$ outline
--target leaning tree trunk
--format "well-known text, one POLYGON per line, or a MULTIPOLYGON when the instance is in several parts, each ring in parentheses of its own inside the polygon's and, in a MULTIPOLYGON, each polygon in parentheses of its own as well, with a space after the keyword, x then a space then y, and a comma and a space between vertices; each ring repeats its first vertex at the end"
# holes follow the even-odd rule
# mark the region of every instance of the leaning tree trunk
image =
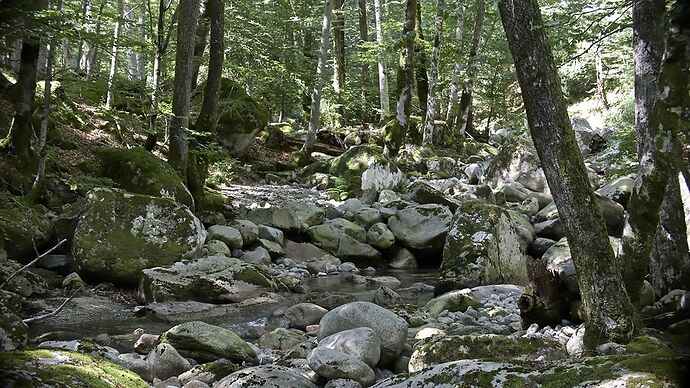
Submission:
POLYGON ((201 61, 206 48, 209 33, 210 23, 210 18, 208 6, 209 0, 201 0, 199 7, 199 18, 196 33, 196 37, 194 51, 193 69, 191 81, 191 90, 196 89, 201 61))
POLYGON ((454 128, 455 115, 457 108, 459 83, 462 70, 461 56, 462 54, 462 44, 464 29, 464 22, 463 20, 465 5, 460 3, 457 8, 456 16, 455 39, 455 52, 454 50, 455 59, 454 68, 450 87, 448 105, 446 113, 446 123, 449 128, 454 128))
POLYGON ((213 132, 218 122, 218 112, 217 108, 221 83, 223 62, 224 58, 224 22, 225 16, 224 12, 225 4, 225 0, 208 0, 208 11, 210 18, 210 46, 209 50, 210 56, 207 80, 205 86, 203 99, 200 112, 194 127, 197 131, 213 132))
POLYGON ((383 0, 374 0, 375 10, 375 24, 378 55, 378 78, 381 114, 381 121, 384 121, 390 114, 390 110, 388 80, 385 64, 385 60, 383 44, 382 15, 382 9, 381 4, 383 0))
POLYGON ((657 84, 659 97, 649 113, 647 127, 637 128, 644 133, 645 142, 640 145, 640 164, 635 185, 627 206, 628 217, 622 240, 623 250, 624 274, 627 288, 633 302, 638 302, 642 283, 647 273, 654 237, 658 226, 660 209, 664 198, 669 177, 674 174, 676 134, 684 123, 683 119, 688 101, 688 64, 687 43, 690 39, 690 30, 682 25, 690 19, 690 5, 685 1, 676 1, 672 13, 672 24, 666 39, 665 50, 657 84))
POLYGON ((199 12, 198 0, 180 0, 178 7, 177 46, 175 61, 175 80, 173 88, 172 111, 169 139, 169 163, 179 172, 185 181, 187 176, 188 148, 187 132, 189 125, 189 115, 194 54, 195 35, 189 31, 196 31, 199 12))
POLYGON ((465 135, 470 127, 473 92, 474 79, 477 71, 477 57, 483 24, 485 17, 485 0, 478 0, 474 26, 473 36, 468 61, 464 86, 461 94, 456 125, 457 130, 461 137, 465 135))
POLYGON ((117 0, 117 12, 118 14, 114 29, 113 41, 111 49, 111 54, 110 69, 107 84, 106 108, 111 108, 114 101, 114 82, 117 71, 119 43, 124 15, 124 0, 117 0))
POLYGON ((577 278, 584 308, 586 325, 585 344, 590 348, 597 344, 609 341, 626 342, 632 338, 636 329, 633 307, 626 293, 622 277, 608 237, 606 227, 593 190, 589 183, 585 166, 568 115, 559 77, 545 32, 540 10, 536 0, 500 0, 499 5, 500 14, 514 61, 523 98, 532 137, 564 227, 577 273, 577 278))
POLYGON ((423 144, 429 146, 434 145, 434 122, 436 114, 436 86, 438 78, 440 57, 440 50, 443 20, 445 4, 445 0, 437 0, 436 8, 435 31, 433 46, 431 65, 431 72, 429 80, 429 93, 426 112, 425 127, 423 135, 423 144))
POLYGON ((319 54, 314 87, 311 100, 311 110, 307 136, 301 152, 303 159, 300 164, 309 160, 314 144, 320 121, 320 105, 322 88, 326 69, 327 56, 329 45, 331 17, 333 8, 333 0, 325 0, 319 54))
POLYGON ((344 0, 336 0, 335 5, 335 12, 333 26, 333 45, 334 49, 333 80, 332 84, 337 105, 337 111, 340 117, 336 125, 339 126, 344 122, 345 114, 345 108, 342 93, 345 82, 345 21, 343 13, 344 0))

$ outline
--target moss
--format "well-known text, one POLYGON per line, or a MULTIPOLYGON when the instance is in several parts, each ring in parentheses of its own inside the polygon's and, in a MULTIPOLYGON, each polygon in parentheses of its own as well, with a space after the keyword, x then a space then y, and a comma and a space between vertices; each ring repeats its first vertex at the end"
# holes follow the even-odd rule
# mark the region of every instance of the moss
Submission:
POLYGON ((374 145, 361 145, 352 147, 344 153, 336 158, 332 159, 329 163, 327 173, 336 178, 345 182, 345 187, 338 187, 341 191, 346 192, 351 196, 358 196, 362 193, 361 184, 361 176, 371 164, 377 163, 381 165, 388 166, 394 171, 398 171, 397 167, 384 158, 382 148, 374 145))
POLYGON ((403 144, 405 140, 406 136, 406 129, 402 127, 400 123, 397 119, 393 119, 386 124, 383 128, 383 141, 386 146, 393 150, 399 150, 403 144))
POLYGON ((0 237, 1 243, 10 258, 18 259, 23 262, 28 262, 36 256, 36 250, 42 251, 53 235, 47 209, 42 206, 32 204, 22 198, 0 193, 0 237))
POLYGON ((102 358, 74 352, 47 350, 29 350, 18 352, 0 353, 0 376, 5 382, 12 381, 17 386, 36 386, 69 387, 81 386, 88 387, 120 387, 124 388, 135 387, 148 387, 149 385, 134 373, 112 362, 102 358))

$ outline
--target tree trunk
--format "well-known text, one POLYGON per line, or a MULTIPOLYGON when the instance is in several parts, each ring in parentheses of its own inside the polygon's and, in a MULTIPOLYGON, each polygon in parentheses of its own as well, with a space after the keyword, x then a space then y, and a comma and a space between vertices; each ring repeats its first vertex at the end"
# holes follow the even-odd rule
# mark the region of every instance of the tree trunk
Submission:
POLYGON ((217 107, 221 82, 224 56, 224 15, 225 0, 208 0, 208 11, 210 18, 210 46, 209 50, 210 54, 207 81, 205 86, 202 104, 199 116, 194 126, 197 131, 201 131, 214 132, 218 119, 217 107))
POLYGON ((421 1, 417 1, 417 11, 415 17, 416 23, 415 21, 416 39, 420 42, 415 42, 415 63, 414 76, 416 77, 417 95, 419 101, 421 114, 423 118, 426 117, 426 111, 428 102, 429 88, 428 71, 429 65, 429 61, 424 42, 425 41, 422 28, 422 16, 421 1))
POLYGON ((343 124, 345 117, 345 110, 342 92, 345 82, 345 21, 343 13, 344 0, 335 0, 335 8, 333 26, 334 57, 333 82, 333 88, 335 95, 337 107, 337 111, 340 117, 336 124, 338 126, 343 124))
MULTIPOLYGON (((367 0, 358 0, 359 41, 360 49, 364 53, 366 43, 369 39, 368 33, 367 0)), ((367 102, 369 79, 370 81, 370 67, 366 60, 364 60, 362 66, 361 83, 362 87, 361 94, 362 106, 369 117, 369 112, 367 102)))
MULTIPOLYGON (((83 62, 84 50, 84 46, 86 42, 83 40, 81 30, 78 33, 79 38, 78 40, 79 42, 77 50, 77 54, 75 56, 73 65, 76 71, 80 71, 82 67, 83 62)), ((83 0, 81 9, 82 13, 81 24, 84 25, 88 22, 88 13, 90 9, 90 0, 83 0)))
MULTIPOLYGON (((38 55, 39 57, 40 42, 36 40, 32 37, 26 36, 22 42, 20 71, 17 75, 17 81, 15 85, 15 93, 14 101, 16 110, 6 142, 3 146, 8 147, 17 158, 24 166, 28 166, 34 158, 31 152, 30 144, 32 133, 32 118, 34 106, 34 97, 36 85, 38 55)), ((44 0, 33 0, 31 3, 31 11, 38 12, 45 8, 46 5, 44 0)), ((25 26, 27 30, 31 30, 33 22, 32 18, 28 18, 25 26)))
POLYGON ((446 123, 449 128, 454 128, 454 122, 456 117, 456 113, 458 100, 458 93, 460 78, 462 70, 461 56, 462 54, 462 45, 464 29, 464 21, 463 21, 465 5, 460 3, 457 8, 455 34, 455 61, 450 88, 448 106, 446 113, 446 123))
POLYGON ((540 10, 536 0, 501 0, 498 7, 515 64, 531 134, 565 229, 576 271, 584 309, 586 326, 585 345, 591 348, 597 344, 610 341, 628 342, 635 333, 635 323, 632 304, 626 294, 624 284, 608 236, 605 224, 593 190, 589 183, 585 166, 572 129, 561 87, 559 77, 545 32, 540 10))
POLYGON ((329 41, 331 18, 333 7, 333 0, 324 0, 324 11, 321 36, 319 54, 314 87, 311 100, 311 110, 308 131, 304 145, 301 151, 304 161, 308 160, 313 149, 317 131, 318 131, 320 118, 320 104, 323 81, 324 74, 326 70, 327 55, 329 47, 329 41))
POLYGON ((111 55, 110 68, 107 85, 107 92, 105 108, 109 109, 111 108, 114 101, 114 82, 117 72, 119 43, 124 15, 124 0, 117 0, 117 10, 118 16, 114 27, 113 44, 112 42, 111 55))
POLYGON ((17 37, 14 42, 13 48, 14 50, 10 61, 12 72, 19 73, 21 66, 22 39, 17 37))
POLYGON ((606 80, 604 72, 604 67, 602 55, 601 51, 602 49, 601 45, 599 44, 596 49, 595 56, 595 63, 597 86, 597 93, 602 106, 605 110, 609 110, 609 105, 607 97, 606 88, 605 84, 606 80))
POLYGON ((433 46, 431 65, 431 72, 429 82, 429 93, 426 112, 425 127, 423 137, 423 145, 430 146, 434 144, 434 124, 436 113, 436 86, 438 78, 440 57, 440 50, 442 31, 445 2, 444 0, 437 0, 436 8, 435 31, 433 46))
POLYGON ((390 114, 388 79, 385 64, 385 60, 383 44, 382 15, 382 9, 381 5, 383 0, 374 0, 375 10, 375 20, 376 38, 378 46, 378 78, 381 115, 381 121, 385 121, 390 114))
MULTIPOLYGON (((690 33, 687 28, 682 29, 682 22, 690 19, 690 6, 681 1, 676 1, 672 15, 672 27, 666 38, 665 49, 658 80, 658 99, 648 113, 647 127, 638 127, 639 132, 644 132, 640 147, 640 164, 635 186, 627 207, 628 217, 622 240, 623 246, 623 268, 627 289, 633 302, 638 303, 641 286, 648 269, 653 241, 659 222, 659 214, 669 177, 674 174, 676 133, 679 132, 688 99, 688 65, 687 42, 690 38, 690 33)), ((643 19, 650 14, 638 8, 633 21, 635 27, 643 27, 650 21, 643 19)), ((644 35, 637 33, 636 45, 643 45, 644 35)), ((639 58, 641 64, 652 60, 648 58, 639 58)), ((645 96, 637 95, 636 100, 646 100, 645 96)), ((641 46, 635 54, 643 54, 641 46)))
POLYGON ((197 30, 197 23, 199 15, 199 5, 198 0, 180 0, 178 7, 177 45, 175 61, 175 80, 173 88, 172 109, 173 114, 170 127, 169 143, 169 163, 179 172, 185 181, 187 176, 188 150, 187 132, 189 125, 189 114, 195 42, 195 35, 189 32, 197 30))
POLYGON ((481 34, 485 15, 485 0, 478 0, 474 26, 472 42, 469 54, 465 83, 461 94, 456 127, 460 135, 464 136, 470 127, 472 102, 473 96, 473 84, 477 69, 477 55, 481 38, 481 34))
POLYGON ((199 19, 196 31, 196 38, 194 50, 194 54, 193 69, 191 81, 191 91, 195 90, 198 83, 198 77, 203 55, 205 51, 209 34, 210 20, 208 5, 209 0, 201 0, 199 7, 199 19))

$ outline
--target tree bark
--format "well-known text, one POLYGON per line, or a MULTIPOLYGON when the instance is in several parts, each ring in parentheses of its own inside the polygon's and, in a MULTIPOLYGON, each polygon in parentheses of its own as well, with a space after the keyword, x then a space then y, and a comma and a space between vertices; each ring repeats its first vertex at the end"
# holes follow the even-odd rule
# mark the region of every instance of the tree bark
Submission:
POLYGON ((224 12, 225 4, 225 0, 208 0, 208 11, 210 18, 210 56, 208 72, 201 109, 197 120, 194 126, 195 130, 202 131, 213 132, 218 122, 218 114, 217 107, 221 82, 224 57, 224 22, 225 16, 224 12))
POLYGON ((424 42, 425 42, 422 26, 422 16, 421 1, 417 1, 417 11, 415 17, 416 42, 415 43, 415 64, 414 75, 416 79, 417 95, 420 106, 420 110, 423 118, 426 117, 426 113, 428 101, 429 89, 429 82, 428 75, 429 61, 424 42))
POLYGON ((606 86, 606 78, 604 72, 604 65, 601 51, 602 49, 601 44, 599 44, 596 49, 595 56, 596 82, 597 80, 597 92, 598 96, 603 108, 607 111, 610 107, 607 97, 606 86))
POLYGON ((386 0, 374 0, 375 10, 375 21, 376 37, 378 48, 378 78, 381 115, 381 121, 384 121, 390 114, 390 110, 388 80, 385 63, 383 43, 382 16, 382 1, 386 0))
POLYGON ((403 77, 397 104, 396 107, 396 118, 405 132, 407 128, 411 109, 412 91, 414 79, 414 66, 415 28, 416 20, 415 16, 417 9, 416 0, 406 0, 405 17, 403 27, 403 34, 404 43, 402 55, 402 60, 403 66, 402 71, 403 77))
MULTIPOLYGON (((359 40, 360 50, 364 51, 366 42, 369 40, 368 31, 367 4, 367 0, 358 0, 358 10, 359 32, 359 40)), ((370 67, 366 60, 362 63, 361 85, 362 89, 361 92, 362 106, 367 112, 368 117, 368 108, 367 104, 368 88, 370 77, 370 67)))
POLYGON ((178 7, 177 46, 175 61, 175 80, 173 88, 172 109, 173 116, 171 122, 169 140, 169 163, 180 173, 185 181, 187 176, 188 148, 187 132, 189 125, 189 115, 195 41, 195 35, 189 32, 196 31, 199 14, 199 7, 198 0, 180 0, 178 7))
POLYGON ((430 146, 434 144, 434 124, 436 113, 436 86, 438 78, 440 57, 440 51, 444 12, 445 4, 445 0, 437 0, 436 7, 435 32, 433 46, 431 65, 431 72, 429 80, 429 93, 427 105, 425 124, 425 128, 423 136, 423 145, 430 146))
POLYGON ((473 94, 473 89, 474 79, 476 75, 477 67, 477 55, 480 43, 482 29, 485 17, 485 0, 478 0, 474 26, 472 42, 469 54, 468 63, 466 73, 465 81, 460 99, 456 128, 461 136, 465 135, 471 126, 471 113, 473 94))
POLYGON ((591 349, 597 344, 610 341, 627 342, 633 337, 636 328, 632 305, 626 293, 622 277, 610 244, 605 224, 593 190, 589 183, 585 166, 572 129, 551 49, 546 36, 540 10, 536 0, 501 0, 498 7, 515 64, 531 134, 565 229, 575 267, 584 309, 586 326, 585 345, 591 349))
POLYGON ((14 40, 13 52, 10 60, 12 72, 19 73, 21 66, 22 39, 18 38, 14 40))
POLYGON ((203 55, 206 49, 210 26, 210 18, 208 6, 209 0, 201 0, 199 7, 199 19, 196 31, 196 38, 194 52, 193 71, 191 81, 191 90, 195 90, 198 83, 198 77, 203 55))
POLYGON ((333 80, 332 84, 335 95, 337 107, 337 111, 340 117, 336 125, 339 126, 344 122, 345 116, 345 108, 342 93, 345 82, 345 21, 343 13, 344 0, 335 0, 335 10, 333 20, 333 39, 334 57, 333 80))
POLYGON ((319 54, 314 87, 311 100, 311 110, 307 136, 301 152, 305 161, 308 160, 313 149, 316 136, 319 127, 320 117, 320 105, 322 88, 326 69, 327 55, 329 47, 330 26, 334 0, 325 0, 319 54))
POLYGON ((458 100, 458 93, 461 71, 462 73, 462 64, 461 60, 462 50, 462 45, 464 30, 464 23, 463 19, 465 6, 462 3, 458 5, 456 15, 455 38, 455 60, 449 94, 449 99, 446 114, 446 123, 449 128, 454 128, 454 122, 456 117, 456 113, 458 100))
POLYGON ((111 54, 110 69, 107 84, 107 93, 105 107, 110 110, 114 101, 114 81, 117 73, 119 44, 124 15, 124 0, 117 0, 117 12, 118 16, 114 27, 113 44, 112 42, 111 54))
MULTIPOLYGON (((666 38, 665 49, 658 79, 658 98, 648 116, 647 126, 638 128, 643 134, 644 140, 640 146, 640 164, 635 186, 627 206, 628 216, 622 239, 623 249, 624 275, 628 292, 634 303, 639 301, 641 286, 648 269, 653 241, 659 222, 659 214, 669 177, 674 174, 675 159, 676 135, 679 131, 688 102, 688 68, 689 64, 687 43, 690 39, 690 29, 682 25, 690 19, 690 5, 685 1, 675 1, 672 13, 672 25, 666 38)), ((639 8, 633 22, 638 26, 646 24, 639 8)), ((642 45, 643 38, 638 34, 637 44, 642 45)), ((640 62, 650 61, 641 57, 640 62)), ((637 96, 641 101, 643 96, 637 96)))

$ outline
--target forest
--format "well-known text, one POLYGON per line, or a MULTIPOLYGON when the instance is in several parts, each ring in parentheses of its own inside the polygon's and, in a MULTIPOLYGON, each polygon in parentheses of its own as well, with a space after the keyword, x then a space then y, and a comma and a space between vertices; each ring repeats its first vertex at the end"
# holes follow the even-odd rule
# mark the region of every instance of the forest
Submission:
POLYGON ((690 0, 0 0, 0 379, 6 387, 306 387, 684 387, 690 379, 690 0))

